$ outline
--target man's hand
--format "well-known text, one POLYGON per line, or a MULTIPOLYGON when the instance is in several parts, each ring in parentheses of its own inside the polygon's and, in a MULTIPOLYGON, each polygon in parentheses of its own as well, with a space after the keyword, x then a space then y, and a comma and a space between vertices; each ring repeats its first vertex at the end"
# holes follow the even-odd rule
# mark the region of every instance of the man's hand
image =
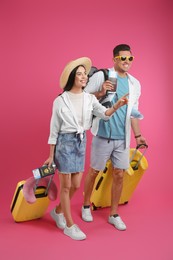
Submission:
POLYGON ((142 150, 142 148, 146 148, 146 144, 148 146, 145 138, 141 135, 140 137, 136 138, 136 144, 141 146, 140 147, 142 150), (142 145, 143 144, 145 145, 142 145))
POLYGON ((103 83, 101 92, 103 96, 106 95, 107 90, 108 91, 112 91, 114 88, 114 87, 111 82, 112 81, 107 80, 103 83))

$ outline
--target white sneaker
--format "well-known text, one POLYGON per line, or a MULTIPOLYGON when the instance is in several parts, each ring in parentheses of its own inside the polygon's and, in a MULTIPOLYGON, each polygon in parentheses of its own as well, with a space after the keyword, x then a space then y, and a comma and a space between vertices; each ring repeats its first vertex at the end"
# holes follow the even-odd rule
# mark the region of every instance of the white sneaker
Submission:
POLYGON ((56 213, 55 209, 53 209, 50 213, 51 217, 55 220, 57 227, 63 230, 64 229, 66 225, 66 221, 63 213, 58 213, 60 214, 56 213))
POLYGON ((92 222, 93 220, 93 216, 92 216, 90 208, 86 208, 82 207, 81 212, 82 210, 82 219, 87 222, 92 222))
POLYGON ((114 225, 117 229, 122 231, 125 230, 126 230, 126 225, 125 224, 120 217, 121 216, 115 216, 117 217, 111 216, 109 216, 108 221, 110 224, 114 225))
POLYGON ((75 224, 70 227, 68 227, 66 226, 64 230, 64 234, 70 237, 75 240, 82 240, 86 239, 86 235, 80 230, 80 228, 75 224))

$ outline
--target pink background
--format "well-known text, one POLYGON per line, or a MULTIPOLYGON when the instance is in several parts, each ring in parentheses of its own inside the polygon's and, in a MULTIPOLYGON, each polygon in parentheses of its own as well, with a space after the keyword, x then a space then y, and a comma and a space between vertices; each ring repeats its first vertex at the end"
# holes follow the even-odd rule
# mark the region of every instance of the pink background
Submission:
MULTIPOLYGON (((52 105, 53 100, 61 91, 59 87, 59 76, 66 63, 70 60, 83 56, 91 57, 94 65, 102 68, 112 66, 112 51, 115 45, 125 42, 131 46, 135 59, 130 72, 141 81, 142 93, 140 108, 145 117, 141 124, 142 133, 147 139, 149 146, 146 156, 149 164, 149 168, 136 191, 131 203, 121 209, 130 229, 134 225, 135 231, 131 229, 131 233, 114 233, 111 227, 105 225, 97 227, 92 223, 89 227, 81 221, 79 215, 82 202, 83 180, 78 196, 73 200, 74 208, 76 207, 76 217, 86 231, 91 231, 90 238, 83 243, 81 249, 86 252, 88 246, 100 249, 99 253, 93 249, 90 259, 95 259, 94 254, 101 259, 107 250, 104 246, 104 240, 100 241, 104 229, 104 239, 111 239, 108 253, 126 257, 130 254, 135 259, 173 259, 173 251, 170 243, 173 229, 172 219, 173 215, 173 193, 172 184, 173 180, 172 167, 172 85, 172 30, 173 26, 172 17, 173 6, 171 0, 122 1, 83 1, 75 0, 71 1, 41 0, 0 0, 1 44, 0 53, 1 61, 0 76, 1 96, 0 108, 1 160, 0 222, 4 236, 0 238, 2 250, 8 258, 11 252, 6 250, 7 245, 12 249, 13 255, 17 257, 19 248, 14 243, 15 239, 8 240, 11 232, 16 239, 19 230, 28 236, 32 229, 31 237, 36 231, 36 222, 15 226, 10 213, 10 205, 17 182, 32 175, 31 170, 41 165, 48 156, 49 150, 47 143, 52 105), (114 247, 118 237, 122 238, 116 248, 114 247), (130 219, 130 214, 134 209, 134 216, 130 219), (28 232, 26 227, 30 227, 28 232)), ((52 252, 55 258, 59 256, 63 259, 68 259, 68 252, 64 252, 63 247, 67 242, 73 246, 75 242, 61 236, 61 251, 53 246, 46 251, 40 258, 45 259, 46 255, 52 252)), ((86 162, 86 172, 89 166, 89 158, 91 135, 88 130, 88 142, 86 162)), ((43 237, 48 230, 46 223, 40 220, 44 227, 41 232, 43 237)), ((75 253, 77 259, 85 259, 81 250, 75 253)), ((106 209, 100 212, 106 218, 108 213, 106 209)), ((55 229, 52 224, 52 233, 55 237, 55 229)), ((56 233, 56 240, 58 245, 60 239, 56 233)), ((52 223, 48 215, 46 215, 47 221, 52 223)), ((135 141, 132 137, 132 147, 135 141)))

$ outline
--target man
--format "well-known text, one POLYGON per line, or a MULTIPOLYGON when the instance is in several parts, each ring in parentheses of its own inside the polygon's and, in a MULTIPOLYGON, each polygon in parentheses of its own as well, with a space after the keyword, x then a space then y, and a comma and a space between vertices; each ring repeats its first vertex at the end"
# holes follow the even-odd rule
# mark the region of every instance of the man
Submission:
POLYGON ((103 170, 108 159, 111 159, 113 167, 112 177, 113 179, 111 194, 111 201, 110 214, 108 218, 108 222, 113 225, 119 230, 126 230, 126 225, 118 214, 118 205, 122 191, 124 171, 129 168, 130 133, 132 128, 137 145, 145 143, 147 142, 141 133, 138 118, 132 116, 132 111, 138 111, 138 104, 141 93, 141 88, 140 83, 138 80, 128 73, 134 59, 130 47, 126 44, 120 44, 113 49, 113 59, 114 67, 108 70, 111 71, 116 71, 117 75, 117 85, 116 94, 113 90, 113 86, 110 80, 105 81, 103 72, 101 71, 94 74, 90 79, 85 89, 86 92, 93 93, 98 99, 102 99, 106 96, 106 101, 115 102, 120 97, 129 92, 129 97, 128 105, 124 106, 118 110, 113 115, 107 123, 101 119, 95 118, 93 121, 92 130, 93 136, 91 152, 91 159, 90 168, 85 180, 84 189, 84 202, 82 208, 82 220, 89 222, 93 221, 93 219, 90 208, 90 198, 96 177, 99 171, 103 170))

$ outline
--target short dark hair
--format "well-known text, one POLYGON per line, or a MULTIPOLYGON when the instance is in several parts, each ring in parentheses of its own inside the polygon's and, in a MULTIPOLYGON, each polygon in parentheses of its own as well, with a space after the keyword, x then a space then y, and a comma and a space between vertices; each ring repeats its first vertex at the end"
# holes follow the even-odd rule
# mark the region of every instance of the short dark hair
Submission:
POLYGON ((119 44, 121 45, 117 45, 113 50, 113 57, 118 56, 120 51, 130 51, 131 52, 130 46, 126 44, 119 44))

